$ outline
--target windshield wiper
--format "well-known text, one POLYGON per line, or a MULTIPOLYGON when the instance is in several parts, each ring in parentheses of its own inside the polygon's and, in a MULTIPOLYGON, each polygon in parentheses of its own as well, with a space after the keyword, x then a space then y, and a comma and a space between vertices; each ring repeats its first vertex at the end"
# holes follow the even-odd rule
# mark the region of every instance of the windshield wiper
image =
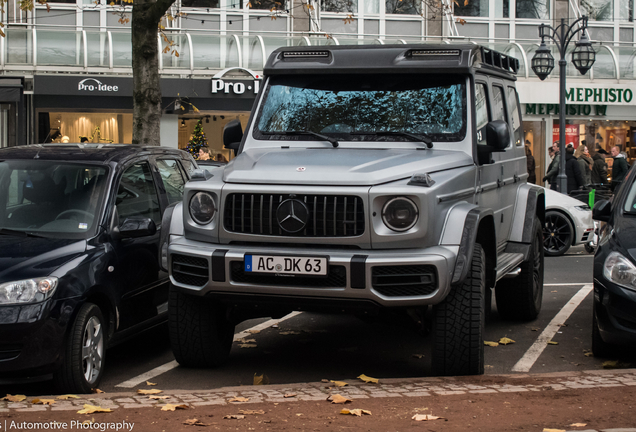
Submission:
POLYGON ((263 132, 263 134, 268 135, 284 135, 288 136, 301 135, 305 135, 312 136, 331 143, 334 148, 339 147, 339 142, 335 138, 329 137, 325 135, 311 131, 277 131, 275 132, 263 132))
POLYGON ((428 149, 433 148, 433 143, 432 139, 425 135, 412 134, 412 133, 400 131, 387 131, 371 132, 357 131, 355 132, 350 132, 351 135, 367 135, 390 136, 402 136, 424 143, 428 149))
POLYGON ((0 235, 11 235, 15 236, 32 237, 43 238, 44 236, 39 235, 24 231, 10 229, 4 228, 0 228, 0 235))

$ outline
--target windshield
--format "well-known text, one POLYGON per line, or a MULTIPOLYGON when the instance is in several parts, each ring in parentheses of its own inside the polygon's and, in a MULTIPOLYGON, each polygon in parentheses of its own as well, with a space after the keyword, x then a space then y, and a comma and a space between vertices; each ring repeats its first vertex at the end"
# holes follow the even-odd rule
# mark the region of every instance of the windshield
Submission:
POLYGON ((18 231, 46 236, 72 238, 86 238, 95 233, 106 184, 106 167, 101 166, 52 161, 22 160, 0 160, 0 229, 18 231))
POLYGON ((293 132, 310 132, 323 134, 349 141, 413 141, 413 137, 398 134, 403 132, 427 137, 439 142, 459 141, 464 138, 466 129, 466 79, 460 76, 444 77, 425 75, 372 75, 338 76, 320 75, 322 76, 273 77, 267 89, 256 124, 255 135, 256 139, 318 140, 315 136, 293 132))

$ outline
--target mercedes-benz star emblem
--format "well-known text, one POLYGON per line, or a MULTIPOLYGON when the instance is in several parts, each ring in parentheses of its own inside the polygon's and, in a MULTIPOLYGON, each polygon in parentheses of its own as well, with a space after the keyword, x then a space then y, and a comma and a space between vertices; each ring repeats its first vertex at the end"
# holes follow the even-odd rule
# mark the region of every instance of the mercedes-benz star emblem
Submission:
POLYGON ((282 202, 281 202, 276 211, 276 215, 278 223, 282 230, 288 233, 295 233, 304 229, 307 223, 309 215, 309 211, 306 205, 302 201, 295 199, 288 199, 282 202))

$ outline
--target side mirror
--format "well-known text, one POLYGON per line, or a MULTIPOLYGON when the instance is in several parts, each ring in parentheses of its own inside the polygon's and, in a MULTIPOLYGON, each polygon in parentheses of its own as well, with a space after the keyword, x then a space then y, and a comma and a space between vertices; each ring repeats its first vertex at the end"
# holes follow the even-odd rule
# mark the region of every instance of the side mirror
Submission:
POLYGON ((495 120, 488 123, 486 127, 486 137, 488 146, 495 152, 502 152, 510 145, 510 131, 507 123, 502 120, 495 120))
POLYGON ((611 205, 610 201, 606 200, 601 200, 596 202, 594 206, 592 211, 592 215, 593 219, 604 222, 608 222, 610 218, 611 214, 611 205))
POLYGON ((241 124, 239 120, 232 120, 225 125, 223 131, 223 139, 224 147, 233 150, 235 156, 237 155, 240 144, 243 137, 243 133, 241 124))
POLYGON ((119 238, 135 238, 154 235, 157 231, 155 222, 149 218, 127 218, 116 230, 119 238))

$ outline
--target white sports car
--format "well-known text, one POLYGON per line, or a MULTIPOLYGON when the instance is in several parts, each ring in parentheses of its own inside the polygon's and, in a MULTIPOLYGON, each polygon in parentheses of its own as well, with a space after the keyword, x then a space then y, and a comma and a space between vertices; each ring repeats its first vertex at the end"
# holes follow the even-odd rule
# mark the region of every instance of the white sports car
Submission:
POLYGON ((549 189, 545 189, 546 212, 545 213, 545 224, 543 230, 545 255, 550 256, 559 256, 565 254, 571 246, 588 243, 593 239, 594 229, 594 224, 590 207, 586 204, 579 200, 549 189))

